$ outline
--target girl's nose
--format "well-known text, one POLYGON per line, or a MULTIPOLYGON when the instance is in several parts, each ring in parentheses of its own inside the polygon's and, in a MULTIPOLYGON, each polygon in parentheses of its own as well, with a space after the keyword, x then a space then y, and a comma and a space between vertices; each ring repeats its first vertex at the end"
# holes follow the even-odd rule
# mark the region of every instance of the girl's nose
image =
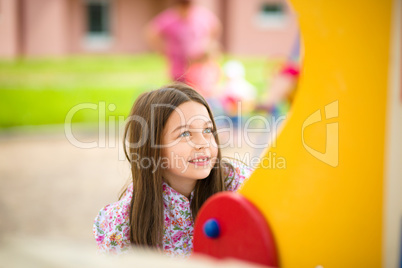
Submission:
POLYGON ((195 149, 199 150, 203 148, 208 148, 210 145, 210 141, 204 137, 205 136, 201 133, 199 133, 201 134, 196 136, 200 136, 192 142, 194 142, 194 145, 195 149))

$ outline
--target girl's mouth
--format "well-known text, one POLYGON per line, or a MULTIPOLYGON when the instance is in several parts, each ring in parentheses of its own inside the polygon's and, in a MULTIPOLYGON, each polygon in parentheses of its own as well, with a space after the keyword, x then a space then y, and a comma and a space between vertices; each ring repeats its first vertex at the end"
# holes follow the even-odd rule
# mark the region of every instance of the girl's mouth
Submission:
POLYGON ((194 159, 189 161, 189 163, 199 166, 208 165, 210 162, 210 158, 208 157, 199 157, 201 158, 194 159))

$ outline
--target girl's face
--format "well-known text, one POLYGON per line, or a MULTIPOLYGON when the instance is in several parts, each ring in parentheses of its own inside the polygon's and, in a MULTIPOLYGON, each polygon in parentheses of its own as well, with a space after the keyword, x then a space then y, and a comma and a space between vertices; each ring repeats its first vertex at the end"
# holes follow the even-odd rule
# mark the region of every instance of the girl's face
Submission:
POLYGON ((209 175, 216 162, 218 151, 217 145, 213 133, 213 125, 206 108, 201 104, 193 101, 189 101, 180 105, 173 111, 168 120, 163 131, 162 144, 163 145, 162 154, 163 160, 167 163, 167 167, 163 171, 163 178, 171 184, 183 183, 184 184, 195 184, 196 180, 203 179, 209 175))

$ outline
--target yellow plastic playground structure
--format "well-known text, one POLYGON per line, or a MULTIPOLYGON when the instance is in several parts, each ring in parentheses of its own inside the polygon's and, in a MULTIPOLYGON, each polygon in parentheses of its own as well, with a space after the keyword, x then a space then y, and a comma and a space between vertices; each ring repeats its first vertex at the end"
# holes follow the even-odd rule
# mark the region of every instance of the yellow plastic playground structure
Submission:
POLYGON ((292 4, 299 16, 304 53, 298 91, 287 121, 273 146, 263 154, 274 153, 286 160, 286 169, 263 168, 263 161, 240 192, 258 208, 270 224, 277 244, 280 263, 280 267, 334 267, 401 267, 400 260, 402 205, 402 172, 401 168, 402 134, 402 104, 400 80, 400 57, 401 1, 345 1, 291 0, 292 4))

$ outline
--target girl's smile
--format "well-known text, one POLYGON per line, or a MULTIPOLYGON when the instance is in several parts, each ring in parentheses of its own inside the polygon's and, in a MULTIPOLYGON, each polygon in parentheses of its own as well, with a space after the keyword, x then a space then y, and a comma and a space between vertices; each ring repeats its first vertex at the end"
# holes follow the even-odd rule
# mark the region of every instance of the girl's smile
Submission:
POLYGON ((204 166, 209 165, 211 161, 211 157, 207 156, 199 156, 195 158, 194 158, 189 161, 188 162, 194 165, 199 166, 204 166))
POLYGON ((205 156, 201 156, 196 158, 195 158, 189 161, 191 163, 196 165, 200 165, 201 166, 206 165, 210 163, 210 157, 205 156))

